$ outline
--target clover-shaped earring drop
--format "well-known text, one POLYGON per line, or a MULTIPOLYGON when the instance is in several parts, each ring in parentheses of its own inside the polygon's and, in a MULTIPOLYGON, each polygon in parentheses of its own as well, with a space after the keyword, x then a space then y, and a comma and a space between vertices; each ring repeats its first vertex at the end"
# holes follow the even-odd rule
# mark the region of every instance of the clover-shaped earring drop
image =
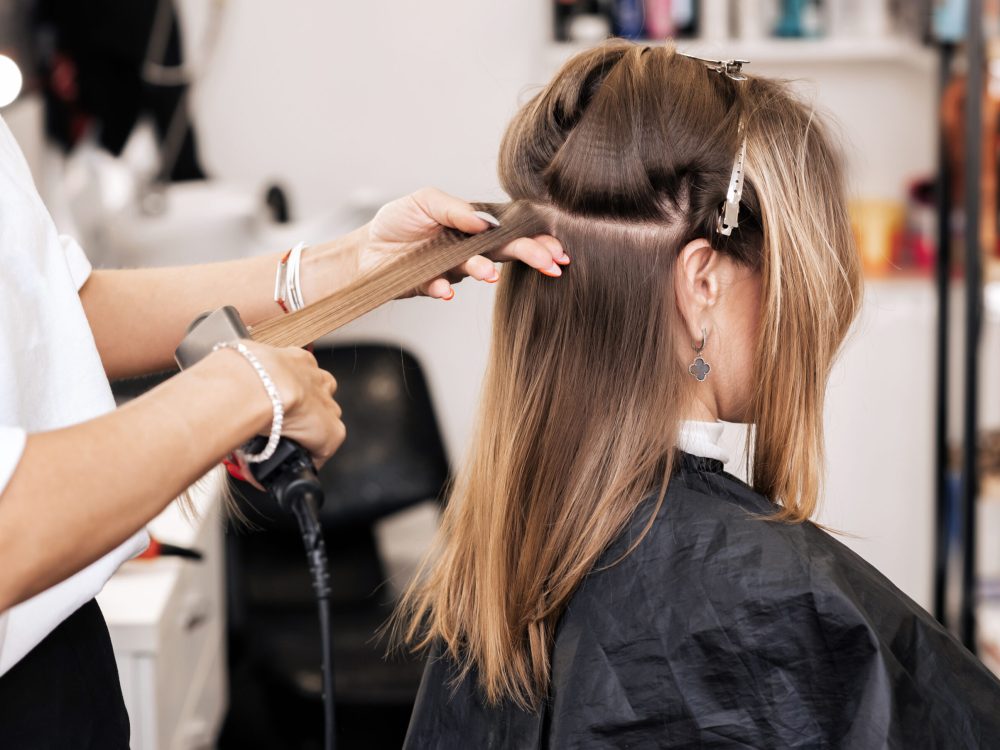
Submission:
POLYGON ((704 381, 711 370, 711 367, 700 354, 704 348, 707 338, 707 332, 705 328, 702 328, 702 340, 700 345, 691 345, 697 355, 693 363, 689 366, 688 371, 694 378, 700 382, 704 381))

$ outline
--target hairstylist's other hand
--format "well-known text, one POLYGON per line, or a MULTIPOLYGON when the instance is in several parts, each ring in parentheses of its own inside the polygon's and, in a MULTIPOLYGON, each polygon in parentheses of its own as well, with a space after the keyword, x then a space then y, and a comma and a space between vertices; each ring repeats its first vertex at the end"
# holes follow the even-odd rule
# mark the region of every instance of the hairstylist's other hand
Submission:
MULTIPOLYGON (((295 440, 308 450, 318 468, 338 450, 346 437, 346 429, 341 419, 342 410, 333 397, 338 386, 333 375, 319 367, 313 354, 304 349, 275 347, 251 341, 244 342, 269 374, 277 389, 284 408, 282 436, 295 440)), ((233 375, 239 375, 241 382, 249 380, 247 392, 259 396, 253 403, 260 408, 264 421, 260 434, 269 434, 272 410, 271 402, 255 371, 240 354, 224 348, 212 356, 229 356, 233 375)), ((245 463, 241 459, 240 468, 244 477, 258 487, 245 463)))
MULTIPOLYGON (((472 234, 484 231, 489 227, 488 223, 475 215, 473 207, 467 202, 432 188, 425 188, 384 205, 367 226, 366 253, 371 253, 373 264, 385 255, 396 253, 401 245, 430 238, 444 226, 472 234)), ((494 263, 515 260, 520 261, 550 276, 561 276, 561 266, 570 262, 558 240, 548 234, 517 239, 490 257, 477 256, 417 289, 413 293, 448 300, 453 299, 454 291, 451 286, 467 276, 492 283, 500 279, 494 263)))

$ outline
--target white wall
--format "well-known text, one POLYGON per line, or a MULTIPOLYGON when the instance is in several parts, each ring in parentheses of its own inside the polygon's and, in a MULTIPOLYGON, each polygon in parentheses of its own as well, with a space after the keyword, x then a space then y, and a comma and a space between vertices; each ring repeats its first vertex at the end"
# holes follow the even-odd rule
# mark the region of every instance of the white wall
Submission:
POLYGON ((933 66, 902 61, 875 62, 861 59, 834 63, 815 63, 799 62, 753 66, 755 71, 794 80, 800 93, 813 101, 838 133, 850 166, 850 186, 855 197, 902 199, 905 186, 912 178, 932 175, 936 167, 936 82, 933 66))
POLYGON ((926 608, 932 602, 932 580, 934 517, 934 356, 936 315, 934 290, 927 281, 893 281, 868 283, 864 306, 831 376, 825 413, 828 461, 826 496, 818 519, 832 528, 856 536, 840 538, 926 608))
POLYGON ((237 0, 226 3, 224 26, 215 60, 196 101, 207 166, 222 176, 252 181, 280 175, 289 181, 304 212, 319 211, 342 205, 360 190, 392 197, 429 183, 465 196, 495 197, 494 161, 499 137, 525 85, 535 80, 538 58, 548 37, 548 3, 541 0, 437 0, 433 2, 326 2, 322 0, 289 0, 279 3, 256 0, 237 0))

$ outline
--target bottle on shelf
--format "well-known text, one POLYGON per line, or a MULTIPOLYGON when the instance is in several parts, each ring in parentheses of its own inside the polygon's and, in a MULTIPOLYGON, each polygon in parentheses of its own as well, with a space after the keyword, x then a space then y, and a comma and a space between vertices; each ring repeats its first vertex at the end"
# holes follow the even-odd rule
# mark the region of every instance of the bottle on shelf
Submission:
POLYGON ((697 34, 698 24, 698 4, 697 0, 672 0, 671 4, 671 8, 675 30, 675 37, 692 37, 697 34))
MULTIPOLYGON (((877 39, 887 37, 891 34, 892 19, 887 0, 828 0, 825 9, 826 22, 829 35, 841 38, 853 38, 877 39)), ((913 13, 912 5, 900 3, 901 13, 913 13)))
POLYGON ((817 0, 782 0, 780 17, 774 31, 775 36, 783 38, 808 38, 822 35, 822 23, 817 0))
POLYGON ((672 4, 672 0, 644 0, 644 35, 650 40, 661 40, 674 37, 676 32, 672 4))
POLYGON ((554 27, 554 34, 556 41, 564 42, 569 40, 569 26, 574 14, 578 0, 555 0, 553 8, 554 15, 553 19, 554 27))
POLYGON ((701 0, 700 5, 699 37, 706 41, 720 41, 730 39, 730 15, 731 5, 729 0, 701 0))
POLYGON ((556 42, 595 43, 613 34, 624 38, 654 42, 674 38, 690 38, 698 35, 703 28, 701 8, 706 3, 717 5, 714 20, 726 27, 724 36, 728 36, 728 0, 554 0, 554 38, 556 42))
POLYGON ((764 37, 766 28, 765 21, 765 0, 740 0, 736 5, 737 15, 736 19, 739 38, 744 41, 755 41, 764 37))
POLYGON ((642 39, 644 30, 644 0, 614 0, 614 33, 618 36, 629 39, 642 39))

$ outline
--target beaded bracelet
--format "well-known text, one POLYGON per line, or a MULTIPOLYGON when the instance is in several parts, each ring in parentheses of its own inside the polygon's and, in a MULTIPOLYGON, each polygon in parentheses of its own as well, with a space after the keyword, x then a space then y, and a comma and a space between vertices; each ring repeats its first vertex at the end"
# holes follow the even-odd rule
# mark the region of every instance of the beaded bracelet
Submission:
POLYGON ((267 460, 274 454, 280 439, 284 416, 284 406, 273 380, 255 355, 240 341, 217 343, 213 348, 213 352, 225 348, 236 350, 251 364, 261 381, 271 401, 272 407, 272 422, 268 440, 264 448, 259 453, 247 455, 241 452, 246 463, 259 463, 267 460))

